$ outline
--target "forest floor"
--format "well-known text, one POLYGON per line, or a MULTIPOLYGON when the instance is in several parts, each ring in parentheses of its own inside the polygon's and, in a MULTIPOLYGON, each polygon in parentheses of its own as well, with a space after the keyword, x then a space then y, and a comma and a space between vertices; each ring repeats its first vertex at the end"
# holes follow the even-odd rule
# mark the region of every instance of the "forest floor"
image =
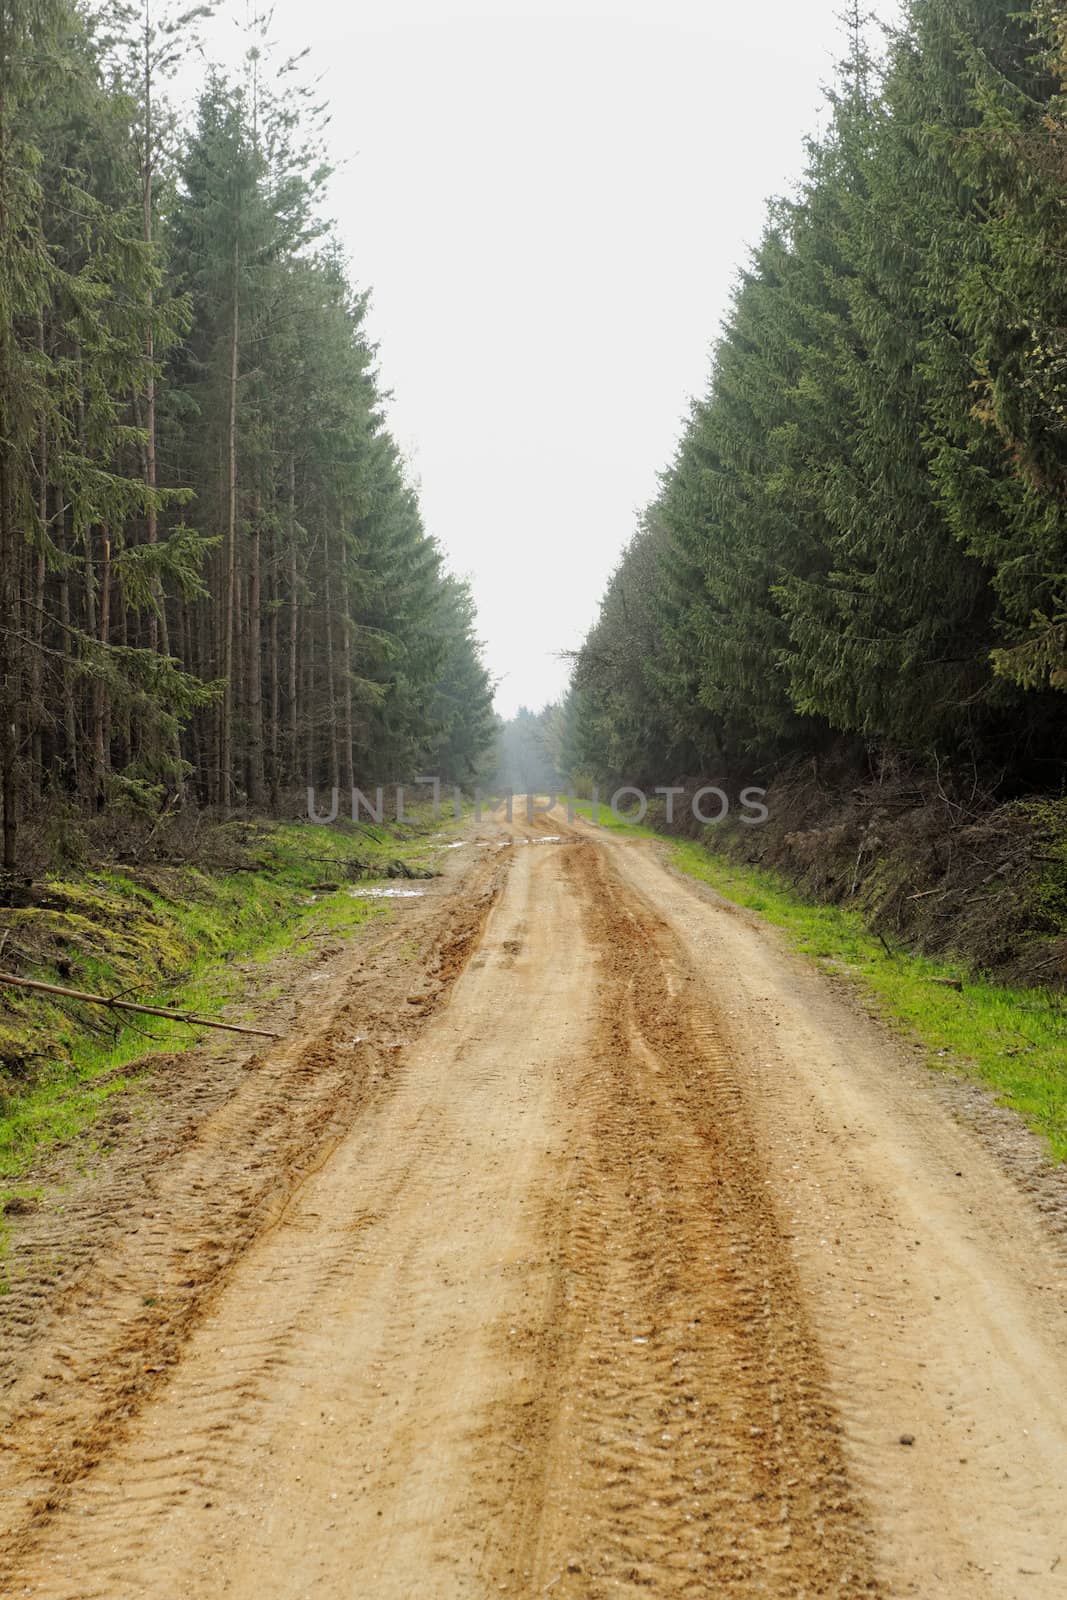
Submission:
POLYGON ((781 933, 669 867, 661 845, 553 816, 525 821, 465 827, 444 872, 346 942, 268 963, 269 1020, 285 1037, 253 1052, 232 1039, 186 1052, 132 1121, 116 1110, 107 1159, 80 1171, 74 1142, 36 1174, 38 1204, 13 1220, 0 1394, 0 1593, 51 1597, 430 1600, 515 1596, 922 1596, 926 1600, 1038 1600, 1067 1593, 1067 1180, 1026 1127, 978 1088, 929 1071, 917 1049, 866 1014, 854 991, 790 949, 781 933))

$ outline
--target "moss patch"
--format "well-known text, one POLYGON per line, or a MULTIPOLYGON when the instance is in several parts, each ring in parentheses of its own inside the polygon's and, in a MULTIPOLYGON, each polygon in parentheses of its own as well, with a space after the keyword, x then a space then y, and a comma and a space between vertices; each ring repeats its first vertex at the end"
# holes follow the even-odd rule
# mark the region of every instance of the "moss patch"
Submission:
MULTIPOLYGON (((29 903, 0 912, 0 965, 5 970, 75 988, 213 1015, 228 1007, 228 1020, 255 1023, 249 1010, 235 1005, 242 982, 234 961, 265 961, 284 950, 300 951, 325 934, 347 936, 370 918, 387 914, 382 904, 352 897, 348 888, 354 876, 384 879, 398 870, 430 871, 436 828, 427 817, 371 830, 341 823, 325 828, 303 823, 233 823, 211 830, 202 841, 199 864, 102 867, 49 877, 35 885, 29 903)), ((146 1016, 127 1021, 97 1007, 5 987, 0 993, 0 1207, 26 1197, 13 1187, 42 1145, 71 1137, 89 1125, 109 1098, 125 1091, 154 1055, 188 1049, 201 1037, 184 1025, 146 1016)))

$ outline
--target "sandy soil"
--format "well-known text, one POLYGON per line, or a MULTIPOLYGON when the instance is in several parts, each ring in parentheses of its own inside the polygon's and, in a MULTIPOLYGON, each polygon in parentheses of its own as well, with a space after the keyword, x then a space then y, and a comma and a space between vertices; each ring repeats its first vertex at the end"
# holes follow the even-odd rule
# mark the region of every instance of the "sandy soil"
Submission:
POLYGON ((108 1131, 114 1148, 100 1170, 54 1180, 39 1214, 18 1219, 16 1288, 5 1310, 0 1487, 0 1592, 54 1597, 429 1600, 495 1596, 901 1596, 977 1600, 1067 1595, 1067 1295, 1054 1174, 1027 1188, 1001 1153, 1004 1115, 957 1114, 937 1078, 767 930, 666 869, 656 847, 553 819, 480 828, 426 896, 399 903, 388 927, 324 955, 320 970, 280 975, 287 1039, 257 1056, 207 1051, 162 1074, 152 1111, 108 1131))

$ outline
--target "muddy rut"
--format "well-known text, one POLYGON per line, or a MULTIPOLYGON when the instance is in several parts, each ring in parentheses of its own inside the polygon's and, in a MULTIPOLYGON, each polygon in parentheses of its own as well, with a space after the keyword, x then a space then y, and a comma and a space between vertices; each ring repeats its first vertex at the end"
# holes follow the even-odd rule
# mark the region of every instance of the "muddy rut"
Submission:
POLYGON ((1067 1365, 1062 1246, 977 1129, 955 1121, 923 1068, 755 925, 667 872, 655 850, 583 826, 484 826, 426 898, 402 904, 388 927, 301 978, 282 1045, 219 1073, 207 1059, 169 1124, 112 1153, 107 1174, 75 1191, 64 1253, 55 1221, 28 1219, 7 1354, 0 1478, 0 1592, 58 1597, 274 1597, 703 1596, 1047 1596, 1067 1593, 1067 1365), (204 1102, 194 1086, 220 1077, 227 1088, 204 1102))

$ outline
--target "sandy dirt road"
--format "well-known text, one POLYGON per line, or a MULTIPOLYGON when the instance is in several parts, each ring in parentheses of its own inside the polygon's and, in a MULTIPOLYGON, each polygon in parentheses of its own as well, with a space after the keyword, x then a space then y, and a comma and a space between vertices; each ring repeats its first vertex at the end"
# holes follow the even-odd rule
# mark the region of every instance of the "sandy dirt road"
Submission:
POLYGON ((1062 1240, 977 1129, 953 1117, 933 1076, 765 930, 668 871, 655 847, 555 821, 483 827, 445 883, 400 909, 386 936, 308 979, 285 1043, 241 1066, 224 1095, 190 1115, 182 1145, 148 1170, 131 1155, 109 1203, 84 1201, 71 1226, 87 1238, 70 1269, 26 1294, 7 1369, 0 1462, 0 1592, 77 1600, 233 1596, 240 1600, 487 1600, 491 1596, 922 1596, 932 1600, 1024 1600, 1067 1595, 1067 1307, 1062 1240))

